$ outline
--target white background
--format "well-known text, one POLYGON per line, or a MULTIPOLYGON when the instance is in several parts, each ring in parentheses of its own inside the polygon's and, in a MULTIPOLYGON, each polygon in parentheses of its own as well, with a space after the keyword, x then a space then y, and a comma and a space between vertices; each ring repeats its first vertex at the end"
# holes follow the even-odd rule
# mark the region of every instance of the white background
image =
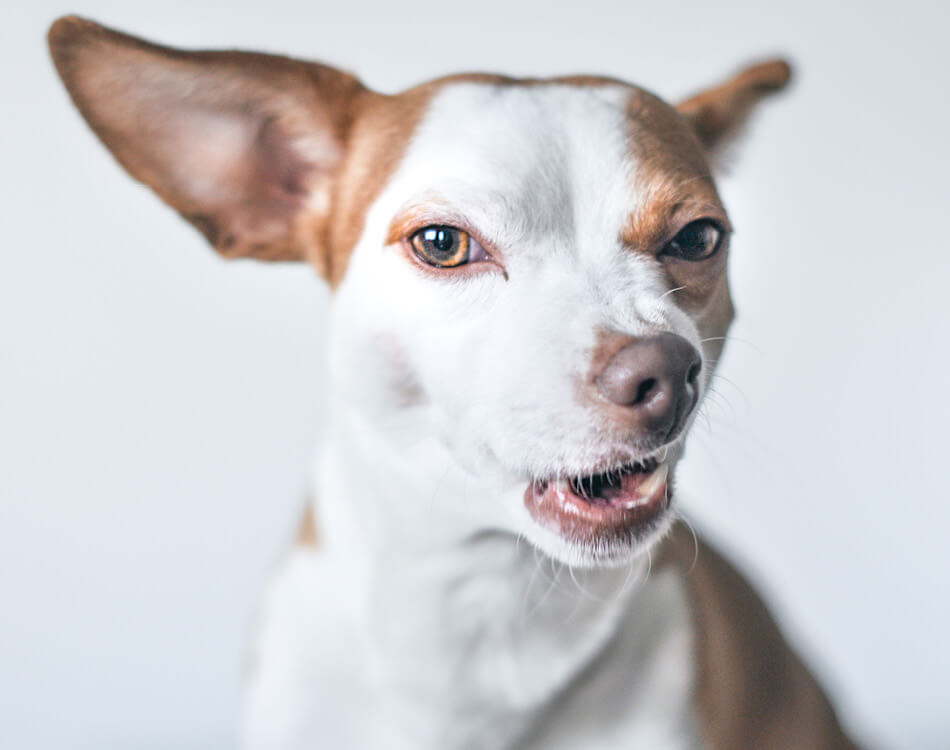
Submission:
MULTIPOLYGON (((732 271, 739 318, 705 422, 698 424, 681 483, 698 524, 740 561, 834 694, 848 724, 883 746, 918 749, 950 747, 950 686, 946 458, 950 222, 947 218, 950 63, 947 4, 852 2, 579 2, 563 9, 549 2, 391 3, 333 2, 80 2, 78 11, 121 28, 184 46, 242 46, 314 57, 350 68, 380 90, 393 91, 440 73, 477 68, 521 74, 595 72, 624 77, 674 99, 764 53, 787 52, 797 64, 796 87, 756 119, 724 192, 736 227, 732 271)), ((76 6, 34 1, 6 14, 0 27, 2 264, 0 298, 0 746, 6 748, 224 748, 232 745, 242 658, 257 593, 293 527, 319 426, 325 289, 309 270, 219 261, 192 230, 120 171, 71 109, 46 57, 43 33, 55 16, 76 6)))

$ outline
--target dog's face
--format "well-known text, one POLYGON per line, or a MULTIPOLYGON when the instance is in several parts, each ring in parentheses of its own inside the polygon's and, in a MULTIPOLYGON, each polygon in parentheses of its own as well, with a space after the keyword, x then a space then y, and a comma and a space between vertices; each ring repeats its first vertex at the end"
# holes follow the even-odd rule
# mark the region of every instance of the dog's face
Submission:
POLYGON ((57 65, 79 108, 126 168, 198 226, 223 255, 310 260, 334 287, 331 362, 335 396, 397 442, 433 441, 464 472, 488 486, 485 515, 566 562, 612 564, 637 554, 668 525, 673 470, 733 315, 726 276, 730 227, 708 164, 759 98, 785 84, 788 67, 779 62, 752 67, 728 83, 673 108, 642 89, 614 80, 587 78, 520 81, 491 76, 460 76, 436 81, 396 96, 374 94, 347 75, 322 66, 259 55, 174 52, 70 18, 53 26, 51 44, 57 65))
POLYGON ((556 556, 573 561, 621 559, 666 522, 671 470, 715 357, 703 357, 703 342, 719 344, 731 317, 725 271, 729 226, 698 141, 674 110, 640 89, 606 81, 524 83, 458 80, 438 87, 432 94, 399 163, 371 204, 334 303, 333 360, 345 401, 376 411, 376 425, 387 425, 394 411, 425 415, 425 426, 408 430, 397 421, 403 441, 434 434, 465 468, 493 483, 518 531, 556 556))

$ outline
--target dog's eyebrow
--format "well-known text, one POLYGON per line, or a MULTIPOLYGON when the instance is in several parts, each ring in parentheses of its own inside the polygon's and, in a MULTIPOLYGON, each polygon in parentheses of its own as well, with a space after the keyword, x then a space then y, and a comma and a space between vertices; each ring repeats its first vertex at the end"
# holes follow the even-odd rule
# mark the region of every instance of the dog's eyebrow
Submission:
POLYGON ((399 241, 424 225, 438 224, 454 226, 468 230, 468 221, 461 213, 443 201, 434 198, 421 202, 417 202, 402 208, 390 222, 385 240, 386 244, 391 244, 399 241))
POLYGON ((634 166, 631 177, 631 190, 634 197, 634 205, 620 233, 620 242, 634 250, 650 253, 658 242, 684 224, 699 218, 713 218, 728 228, 729 222, 719 197, 710 167, 698 141, 681 116, 670 106, 645 90, 633 87, 627 105, 628 141, 631 161, 634 166))
POLYGON ((653 181, 646 185, 641 184, 638 192, 638 205, 629 215, 619 234, 619 240, 625 246, 637 252, 652 254, 658 244, 676 232, 683 225, 699 218, 710 218, 716 220, 730 232, 731 226, 713 183, 706 176, 696 176, 680 180, 662 179, 653 181))

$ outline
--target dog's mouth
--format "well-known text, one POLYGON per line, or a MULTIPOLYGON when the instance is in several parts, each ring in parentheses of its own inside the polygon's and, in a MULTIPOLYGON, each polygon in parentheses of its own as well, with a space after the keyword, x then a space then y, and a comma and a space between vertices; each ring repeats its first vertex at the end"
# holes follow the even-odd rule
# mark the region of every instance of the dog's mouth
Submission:
POLYGON ((653 459, 627 465, 600 473, 577 477, 536 480, 530 484, 525 493, 525 504, 530 514, 542 525, 573 541, 590 542, 623 536, 637 536, 653 527, 669 506, 671 494, 670 464, 653 459))

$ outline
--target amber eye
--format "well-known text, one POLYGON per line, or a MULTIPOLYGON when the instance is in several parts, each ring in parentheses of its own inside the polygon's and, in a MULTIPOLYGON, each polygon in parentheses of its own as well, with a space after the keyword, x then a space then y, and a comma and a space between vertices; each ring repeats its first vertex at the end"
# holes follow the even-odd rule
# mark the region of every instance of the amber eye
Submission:
POLYGON ((471 239, 470 235, 462 230, 453 227, 440 225, 426 227, 416 232, 410 239, 411 244, 417 256, 426 263, 437 267, 450 268, 463 265, 473 260, 472 253, 473 246, 480 249, 478 243, 471 239))
POLYGON ((700 261, 712 257, 717 251, 722 243, 723 231, 717 223, 709 219, 701 219, 692 222, 683 227, 672 240, 670 240, 659 255, 689 261, 700 261))

